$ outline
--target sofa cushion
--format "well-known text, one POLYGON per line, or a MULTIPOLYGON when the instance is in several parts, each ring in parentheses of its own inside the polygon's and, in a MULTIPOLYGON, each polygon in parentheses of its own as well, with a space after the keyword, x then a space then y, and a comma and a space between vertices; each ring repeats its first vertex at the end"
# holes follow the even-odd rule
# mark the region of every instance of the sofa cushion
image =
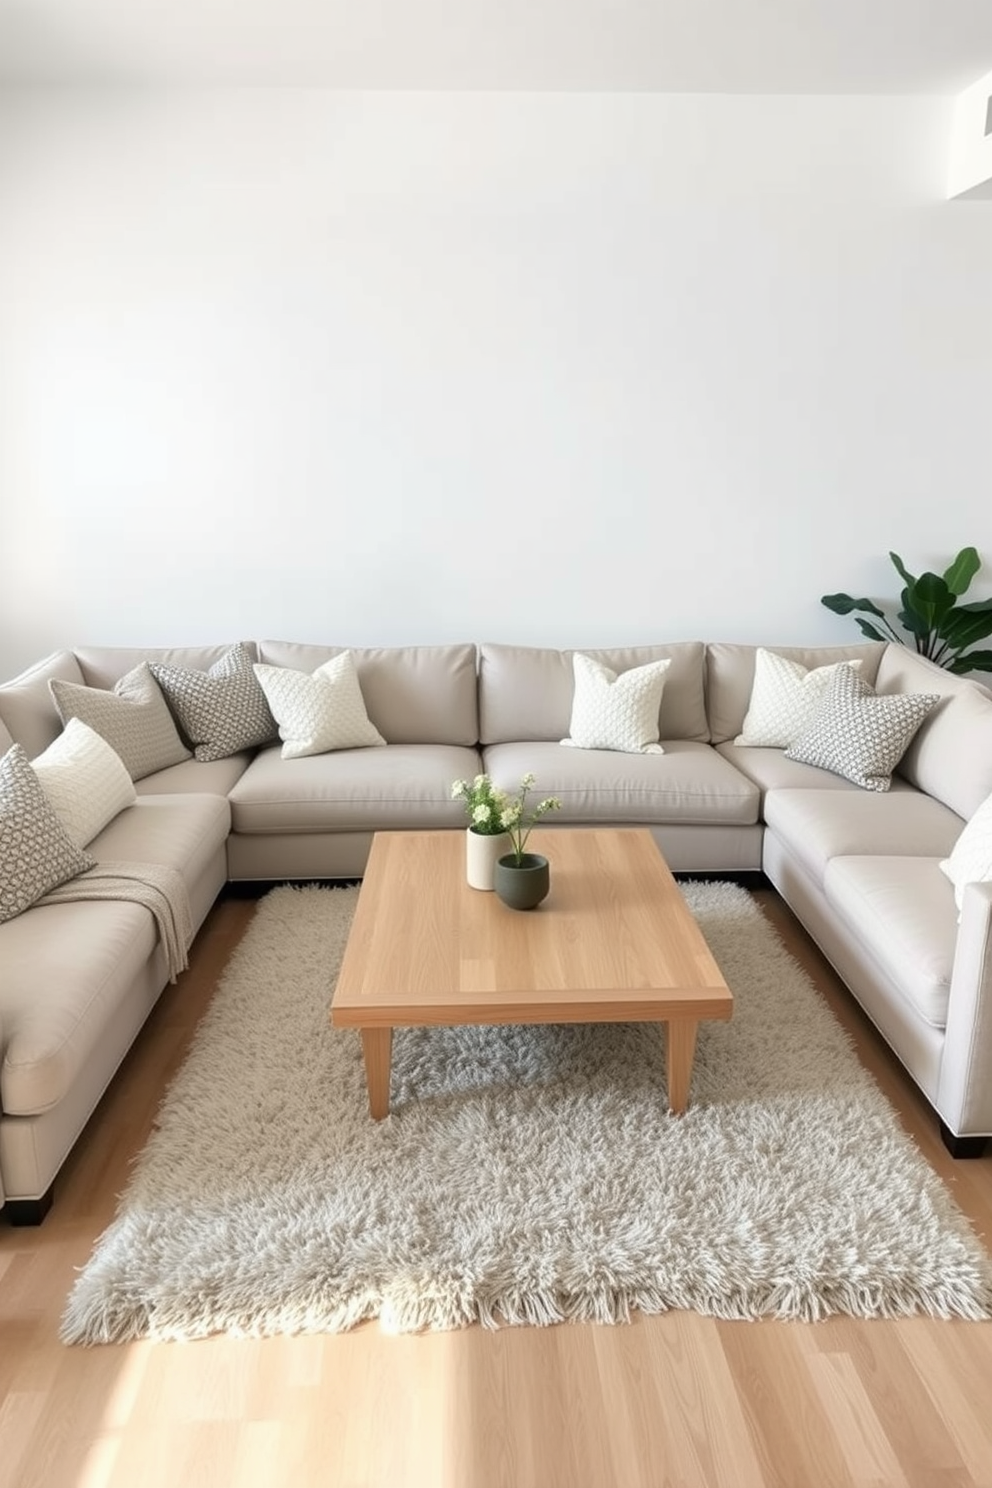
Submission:
POLYGON ((754 681, 741 733, 735 739, 736 745, 787 748, 810 724, 838 666, 860 669, 860 658, 808 669, 798 662, 758 646, 756 651, 754 681))
POLYGON ((154 772, 135 784, 138 796, 148 795, 206 793, 226 796, 252 760, 253 752, 246 751, 215 761, 203 762, 190 759, 161 771, 154 772))
POLYGON ((940 869, 954 887, 956 905, 959 913, 962 909, 964 886, 970 882, 986 882, 992 880, 992 795, 990 795, 969 820, 954 845, 949 857, 940 862, 940 869))
POLYGON ((534 772, 539 796, 554 795, 562 801, 562 809, 554 813, 552 824, 606 824, 753 825, 758 819, 759 793, 756 787, 707 744, 682 740, 664 740, 664 755, 626 754, 609 751, 563 750, 558 744, 539 741, 493 745, 482 751, 485 768, 501 788, 514 789, 525 772, 534 772))
MULTIPOLYGON (((530 740, 558 742, 568 734, 574 690, 574 651, 484 643, 479 650, 479 722, 481 743, 488 745, 530 740)), ((694 641, 664 645, 603 649, 583 648, 583 654, 619 674, 655 661, 669 660, 659 712, 659 739, 708 740, 703 688, 703 645, 694 641)))
MULTIPOLYGON (((103 1039, 121 1001, 130 996, 157 944, 155 921, 147 908, 127 901, 87 901, 35 906, 0 928, 0 1004, 3 1008, 5 1047, 0 1076, 0 1101, 6 1114, 31 1115, 55 1106, 73 1086, 103 1039)), ((145 797, 118 815, 89 846, 96 862, 153 862, 177 869, 194 899, 211 862, 223 848, 230 826, 230 808, 223 797, 202 794, 186 796, 145 797)))
MULTIPOLYGON (((73 653, 82 674, 81 680, 90 686, 110 690, 118 680, 143 662, 182 669, 207 671, 228 653, 232 643, 228 641, 220 644, 164 647, 76 646, 73 653)), ((257 659, 257 647, 253 641, 241 642, 252 661, 257 659)))
POLYGON ((618 674, 598 661, 577 652, 573 656, 574 692, 568 736, 560 742, 569 747, 637 753, 663 753, 659 740, 659 712, 666 674, 671 664, 670 659, 654 661, 618 674))
MULTIPOLYGON (((738 643, 711 643, 706 646, 705 665, 707 718, 713 743, 731 741, 741 733, 752 693, 758 646, 738 643)), ((841 646, 792 647, 775 645, 775 655, 797 662, 808 670, 852 659, 861 659, 860 675, 873 684, 885 645, 879 641, 841 646)))
POLYGON ((775 833, 818 885, 823 883, 827 863, 836 856, 916 856, 939 859, 948 854, 961 829, 961 819, 935 799, 904 785, 887 793, 809 789, 769 789, 763 802, 766 830, 775 833))
POLYGON ((22 746, 14 743, 0 760, 0 924, 22 913, 47 892, 91 867, 94 861, 73 842, 45 794, 22 746))
POLYGON ((133 803, 136 797, 135 786, 121 759, 104 739, 81 720, 72 718, 55 741, 30 764, 69 836, 78 847, 83 848, 121 811, 133 803))
POLYGON ((312 675, 291 668, 255 663, 255 671, 278 725, 282 758, 292 760, 337 750, 383 746, 387 743, 369 719, 350 650, 320 665, 312 675))
POLYGON ((31 908, 14 920, 0 926, 0 1004, 3 1008, 4 1044, 0 1066, 0 1103, 6 1116, 29 1116, 49 1110, 66 1096, 90 1062, 94 1050, 106 1039, 108 1025, 156 946, 156 931, 152 915, 138 904, 91 900, 31 908))
POLYGON ((936 859, 924 856, 844 857, 833 858, 826 868, 824 887, 827 900, 843 918, 848 930, 857 934, 868 956, 875 961, 926 1022, 940 1029, 946 1025, 949 993, 957 934, 957 914, 949 884, 940 875, 936 859))
POLYGON ((276 747, 261 750, 230 792, 233 829, 240 834, 318 833, 364 831, 395 828, 428 829, 465 826, 464 805, 450 796, 454 780, 473 777, 481 768, 477 751, 453 745, 390 745, 375 749, 347 750, 286 762, 276 747))
POLYGON ((172 868, 182 875, 188 890, 192 891, 218 849, 223 846, 231 827, 231 808, 223 796, 204 794, 186 795, 140 796, 132 807, 115 817, 91 843, 88 850, 96 862, 149 862, 172 868))
POLYGON ((237 643, 207 669, 193 669, 150 662, 150 671, 160 687, 185 739, 193 748, 194 757, 201 762, 210 762, 273 741, 277 735, 277 727, 264 692, 254 671, 252 655, 244 644, 237 643))
POLYGON ((786 750, 786 757, 833 771, 870 791, 889 791, 892 773, 921 722, 939 701, 936 694, 877 695, 872 687, 847 667, 834 670, 812 722, 786 750))
POLYGON ((942 699, 921 725, 896 769, 916 787, 939 799, 965 819, 970 818, 992 791, 992 696, 972 679, 955 676, 904 646, 891 645, 879 665, 877 688, 880 694, 922 692, 938 695, 942 699))
MULTIPOLYGON (((369 718, 389 744, 430 744, 475 746, 479 738, 476 649, 472 644, 379 648, 350 648, 369 718)), ((341 653, 346 647, 268 641, 258 643, 260 662, 310 672, 341 653)))
MULTIPOLYGON (((776 789, 814 789, 855 792, 859 789, 854 783, 837 774, 800 762, 788 759, 782 749, 743 746, 732 743, 724 743, 714 747, 718 753, 757 785, 764 792, 776 789)), ((896 788, 908 789, 906 782, 896 788)))
POLYGON ((63 725, 49 687, 49 679, 56 678, 81 684, 84 679, 75 657, 71 651, 63 650, 54 653, 0 687, 0 716, 13 741, 21 744, 30 758, 40 754, 61 733, 63 725))
POLYGON ((189 758, 190 752, 180 739, 165 700, 149 669, 148 663, 143 661, 115 683, 112 691, 52 679, 49 684, 57 709, 64 722, 73 717, 79 717, 105 739, 122 759, 134 781, 155 771, 189 758))

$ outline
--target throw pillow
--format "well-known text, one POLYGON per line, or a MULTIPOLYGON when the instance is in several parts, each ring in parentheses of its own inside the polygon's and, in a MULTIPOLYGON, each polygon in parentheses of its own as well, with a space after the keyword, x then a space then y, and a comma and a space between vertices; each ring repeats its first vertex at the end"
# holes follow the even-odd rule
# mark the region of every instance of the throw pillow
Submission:
POLYGON ((0 760, 0 923, 8 921, 28 908, 51 889, 94 866, 93 860, 72 842, 47 798, 22 746, 14 744, 0 760))
POLYGON ((955 898, 959 913, 963 906, 963 891, 966 884, 972 882, 986 882, 992 880, 992 795, 990 795, 969 820, 957 840, 948 859, 940 861, 939 868, 954 884, 955 898))
POLYGON ((190 758, 190 752, 182 743, 164 698, 146 662, 142 662, 118 681, 112 692, 52 678, 48 684, 64 724, 74 717, 80 718, 105 739, 120 757, 133 781, 190 758))
POLYGON ((849 667, 840 666, 831 679, 812 724, 786 749, 784 757, 817 766, 842 776, 870 791, 888 791, 891 783, 891 775, 921 723, 941 698, 935 694, 876 694, 873 688, 849 667))
POLYGON ((337 750, 383 745, 387 742, 369 720, 351 652, 345 651, 310 674, 291 668, 255 663, 254 670, 278 725, 283 758, 290 759, 337 750))
POLYGON ((742 731, 733 741, 738 745, 787 748, 810 724, 837 667, 861 668, 861 660, 843 661, 811 669, 759 646, 755 656, 755 675, 747 713, 742 725, 742 731))
POLYGON ((619 674, 579 652, 573 656, 574 692, 569 734, 561 743, 573 747, 635 753, 664 753, 659 741, 659 713, 666 672, 671 664, 670 659, 657 660, 619 674))
POLYGON ((30 764, 71 840, 80 848, 85 847, 116 816, 136 800, 134 784, 119 756, 103 738, 78 718, 71 718, 60 736, 30 764))
POLYGON ((277 727, 263 690, 254 672, 251 656, 243 643, 237 643, 206 671, 151 663, 150 669, 197 760, 210 761, 227 757, 245 749, 268 743, 276 738, 277 727))

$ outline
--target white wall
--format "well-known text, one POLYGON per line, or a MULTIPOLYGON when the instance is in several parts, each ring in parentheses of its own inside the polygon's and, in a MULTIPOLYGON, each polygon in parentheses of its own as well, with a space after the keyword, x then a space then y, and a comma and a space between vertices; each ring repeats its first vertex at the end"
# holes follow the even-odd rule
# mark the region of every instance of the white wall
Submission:
POLYGON ((912 567, 943 566, 962 544, 974 543, 988 560, 971 598, 990 593, 992 538, 988 431, 992 406, 992 204, 945 200, 951 100, 559 95, 348 95, 274 90, 165 95, 7 95, 0 106, 0 676, 63 643, 179 643, 261 637, 377 644, 469 639, 588 645, 701 637, 771 642, 842 641, 858 632, 818 604, 831 589, 895 596, 890 546, 912 567))

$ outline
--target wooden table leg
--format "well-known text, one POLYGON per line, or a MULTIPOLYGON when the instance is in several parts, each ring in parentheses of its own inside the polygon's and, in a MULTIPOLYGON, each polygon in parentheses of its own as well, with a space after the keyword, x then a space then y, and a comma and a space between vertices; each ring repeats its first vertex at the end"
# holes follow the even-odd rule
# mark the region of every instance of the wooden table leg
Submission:
POLYGON ((686 1019, 674 1019, 667 1023, 667 1069, 670 1112, 679 1115, 684 1113, 688 1103, 697 1027, 697 1021, 686 1019))
POLYGON ((389 1114, 390 1104, 390 1080, 392 1035, 393 1031, 391 1027, 362 1028, 361 1033, 371 1116, 379 1121, 389 1114))

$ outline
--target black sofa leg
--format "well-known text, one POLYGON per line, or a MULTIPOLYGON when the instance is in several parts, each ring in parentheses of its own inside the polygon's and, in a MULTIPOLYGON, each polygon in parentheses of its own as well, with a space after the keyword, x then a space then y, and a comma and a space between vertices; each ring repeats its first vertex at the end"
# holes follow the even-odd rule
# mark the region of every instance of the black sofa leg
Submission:
POLYGON ((983 1137, 963 1137, 955 1135, 941 1120, 940 1125, 940 1134, 945 1146, 952 1156, 957 1159, 967 1159, 981 1157, 984 1153, 987 1139, 983 1137))
POLYGON ((12 1226, 19 1227, 39 1226, 53 1205, 54 1183, 39 1199, 7 1200, 3 1213, 12 1226))

